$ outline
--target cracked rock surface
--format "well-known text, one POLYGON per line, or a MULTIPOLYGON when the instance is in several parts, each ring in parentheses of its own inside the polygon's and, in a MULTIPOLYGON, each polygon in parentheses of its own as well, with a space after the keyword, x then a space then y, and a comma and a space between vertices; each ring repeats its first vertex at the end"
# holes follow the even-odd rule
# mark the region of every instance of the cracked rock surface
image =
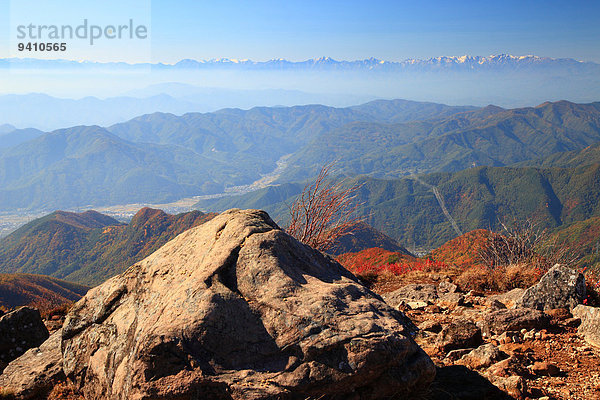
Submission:
POLYGON ((87 399, 262 399, 309 398, 377 399, 396 396, 409 398, 427 389, 436 374, 433 363, 411 338, 413 324, 400 312, 395 310, 358 282, 355 277, 331 259, 294 239, 278 228, 265 212, 253 210, 230 210, 203 225, 183 233, 149 257, 92 290, 76 304, 67 317, 62 332, 63 369, 81 389, 87 399))

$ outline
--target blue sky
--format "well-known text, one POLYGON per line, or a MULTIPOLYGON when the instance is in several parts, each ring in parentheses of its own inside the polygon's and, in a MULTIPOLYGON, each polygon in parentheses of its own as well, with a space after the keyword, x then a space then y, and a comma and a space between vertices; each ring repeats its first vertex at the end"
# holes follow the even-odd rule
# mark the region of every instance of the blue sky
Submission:
MULTIPOLYGON (((531 54, 554 57, 570 57, 586 61, 600 62, 600 0, 533 1, 417 1, 342 1, 308 0, 200 1, 132 0, 110 1, 70 0, 81 9, 73 11, 73 7, 57 6, 54 15, 45 10, 45 20, 65 18, 65 9, 70 7, 71 17, 76 21, 85 16, 104 20, 126 18, 137 8, 151 8, 151 57, 154 62, 175 62, 184 58, 204 59, 227 58, 262 60, 281 58, 300 60, 325 56, 346 60, 374 57, 389 60, 402 60, 408 58, 426 58, 443 55, 484 55, 504 53, 519 55, 531 54)), ((0 0, 0 25, 9 26, 8 0, 0 0)), ((135 62, 136 53, 119 49, 121 61, 135 62)), ((0 51, 8 56, 10 43, 5 36, 0 43, 0 51)), ((42 0, 11 0, 21 4, 30 2, 33 7, 42 0)), ((85 56, 92 59, 100 50, 93 49, 85 56)))

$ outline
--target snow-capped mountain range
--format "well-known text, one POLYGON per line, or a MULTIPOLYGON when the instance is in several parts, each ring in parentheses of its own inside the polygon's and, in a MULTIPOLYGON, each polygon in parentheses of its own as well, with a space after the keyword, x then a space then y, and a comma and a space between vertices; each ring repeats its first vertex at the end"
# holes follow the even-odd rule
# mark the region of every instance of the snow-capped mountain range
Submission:
POLYGON ((547 68, 566 68, 587 71, 600 69, 600 64, 575 60, 571 58, 554 58, 531 55, 517 56, 504 54, 485 56, 444 56, 427 59, 407 59, 403 61, 389 61, 372 58, 351 61, 337 60, 330 57, 324 57, 302 61, 291 61, 284 59, 274 59, 266 61, 241 60, 224 58, 205 60, 184 59, 174 64, 158 63, 154 64, 142 63, 138 64, 116 63, 104 63, 85 61, 55 60, 45 60, 30 58, 10 58, 0 59, 0 68, 51 68, 56 69, 87 68, 111 68, 124 69, 137 68, 168 69, 226 69, 259 70, 370 70, 386 72, 407 71, 466 70, 511 70, 547 68))

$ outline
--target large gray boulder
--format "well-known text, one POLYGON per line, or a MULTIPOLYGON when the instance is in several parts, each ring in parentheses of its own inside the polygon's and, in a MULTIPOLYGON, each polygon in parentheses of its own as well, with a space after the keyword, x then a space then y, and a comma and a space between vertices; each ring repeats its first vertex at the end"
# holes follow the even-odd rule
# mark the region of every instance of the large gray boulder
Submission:
POLYGON ((319 252, 298 242, 277 227, 265 212, 230 210, 203 225, 183 233, 144 260, 92 290, 74 306, 66 319, 62 335, 63 367, 65 372, 82 390, 86 399, 292 399, 318 398, 373 399, 410 396, 427 389, 436 374, 433 363, 411 338, 406 317, 388 305, 362 285, 345 269, 319 252))
POLYGON ((600 308, 581 305, 577 305, 572 312, 573 316, 580 319, 581 323, 578 328, 578 334, 584 338, 587 342, 596 347, 600 347, 600 308))
POLYGON ((562 266, 557 264, 544 275, 537 284, 529 288, 524 292, 522 297, 517 301, 516 306, 523 308, 532 308, 544 311, 560 308, 567 308, 571 310, 583 302, 586 296, 586 288, 584 275, 570 268, 562 266))
POLYGON ((18 399, 39 399, 44 397, 54 386, 59 381, 64 378, 62 366, 61 339, 62 330, 59 330, 51 335, 41 346, 30 349, 20 357, 12 361, 6 368, 0 376, 0 387, 6 393, 10 393, 13 398, 18 399))
POLYGON ((543 312, 535 309, 527 308, 518 308, 516 309, 502 309, 485 314, 483 319, 480 323, 483 333, 489 337, 495 334, 497 335, 510 331, 519 331, 522 329, 541 329, 549 327, 550 323, 550 317, 543 312))
POLYGON ((49 337, 49 333, 42 320, 39 312, 36 308, 22 307, 0 317, 0 373, 6 364, 15 359, 31 348, 39 346, 49 337))
POLYGON ((439 298, 437 286, 432 284, 409 284, 389 293, 386 293, 383 297, 388 304, 396 308, 403 303, 417 301, 429 303, 435 303, 439 298))

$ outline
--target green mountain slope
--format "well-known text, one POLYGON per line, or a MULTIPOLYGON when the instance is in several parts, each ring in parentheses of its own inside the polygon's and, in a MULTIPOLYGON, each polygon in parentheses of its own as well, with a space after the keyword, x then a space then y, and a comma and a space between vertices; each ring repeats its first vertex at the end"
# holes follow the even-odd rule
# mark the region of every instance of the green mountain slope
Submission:
MULTIPOLYGON (((319 134, 325 134, 335 128, 356 120, 375 121, 404 120, 408 118, 430 118, 439 113, 446 115, 473 109, 472 107, 453 107, 436 104, 401 101, 380 101, 351 108, 336 108, 317 105, 290 107, 260 107, 249 110, 227 109, 212 113, 192 113, 181 116, 159 113, 143 116, 105 129, 95 126, 79 126, 41 135, 37 130, 30 140, 9 148, 0 148, 0 210, 29 209, 49 209, 135 203, 162 203, 197 195, 222 192, 224 188, 251 183, 275 168, 278 159, 297 150, 319 134)), ((24 138, 24 131, 19 133, 19 140, 24 138)), ((17 131, 5 134, 14 135, 17 131)))
POLYGON ((380 100, 355 107, 337 108, 318 105, 312 105, 288 107, 256 107, 249 110, 226 109, 211 113, 189 113, 182 116, 160 113, 141 116, 125 123, 113 125, 107 129, 124 139, 135 142, 146 142, 184 146, 203 156, 243 168, 251 164, 252 168, 263 174, 274 168, 274 164, 281 156, 295 152, 300 147, 321 134, 327 135, 332 130, 354 121, 370 121, 391 122, 427 119, 474 109, 474 107, 454 107, 432 103, 425 103, 402 100, 380 100))
POLYGON ((399 177, 407 174, 440 171, 456 171, 476 165, 504 166, 531 159, 537 159, 561 152, 581 150, 600 141, 600 103, 578 104, 561 101, 554 103, 545 103, 537 107, 505 110, 493 106, 474 111, 456 114, 448 118, 389 125, 378 123, 352 123, 339 128, 328 134, 321 135, 293 155, 289 161, 290 166, 281 178, 280 182, 304 179, 309 176, 314 176, 323 164, 337 160, 336 168, 345 175, 367 174, 377 177, 399 177))
POLYGON ((398 244, 395 240, 371 227, 365 223, 360 223, 353 231, 342 236, 335 241, 330 249, 326 252, 333 255, 339 255, 351 252, 356 252, 371 248, 378 248, 394 252, 399 252, 407 255, 411 255, 409 251, 398 244))
POLYGON ((524 161, 514 165, 516 166, 521 166, 552 167, 576 167, 600 163, 600 143, 596 143, 581 150, 556 153, 544 158, 524 161))
POLYGON ((598 272, 600 269, 600 216, 594 217, 568 224, 560 228, 556 233, 558 243, 563 243, 576 251, 579 251, 582 256, 580 264, 583 267, 587 267, 598 272))
POLYGON ((241 172, 235 168, 201 156, 183 147, 132 143, 123 140, 100 127, 76 127, 47 134, 0 153, 0 203, 2 209, 33 208, 54 208, 80 205, 121 204, 150 201, 163 202, 201 193, 209 193, 222 190, 225 185, 239 184, 253 179, 254 174, 241 172))
MULTIPOLYGON (((348 186, 357 183, 362 184, 357 200, 363 204, 360 211, 370 225, 410 248, 435 248, 456 236, 456 231, 443 211, 430 185, 436 186, 449 213, 463 233, 480 228, 495 229, 500 219, 509 222, 514 219, 532 219, 552 228, 600 215, 600 164, 575 168, 548 168, 478 167, 452 173, 436 173, 401 179, 379 179, 367 177, 358 177, 347 181, 348 186)), ((281 185, 287 189, 267 188, 241 196, 201 201, 197 206, 204 210, 219 210, 222 206, 245 208, 247 204, 270 211, 276 219, 285 220, 287 212, 286 204, 291 204, 303 186, 281 185), (296 192, 288 192, 289 188, 294 188, 296 192), (285 199, 285 193, 292 195, 285 199)))
MULTIPOLYGON (((282 156, 292 154, 278 179, 279 183, 302 181, 314 177, 323 164, 337 160, 335 173, 348 176, 367 175, 378 178, 398 178, 414 173, 458 171, 476 165, 505 166, 524 161, 566 156, 564 152, 577 152, 600 143, 600 103, 576 104, 563 101, 532 107, 508 110, 493 106, 477 109, 393 100, 373 102, 354 107, 335 108, 316 105, 289 107, 259 107, 248 110, 229 109, 207 114, 194 113, 177 116, 159 113, 143 116, 109 128, 77 127, 56 131, 7 149, 0 149, 0 210, 52 208, 137 203, 162 203, 196 195, 219 193, 227 187, 249 184, 276 168, 276 163, 282 156)), ((567 166, 578 166, 584 154, 567 166)))
POLYGON ((146 257, 178 234, 192 227, 198 225, 213 217, 198 211, 175 215, 169 215, 159 210, 144 208, 137 213, 127 226, 93 211, 80 214, 57 212, 37 220, 31 222, 0 241, 0 273, 33 273, 47 275, 80 283, 92 285, 100 283, 109 277, 120 273, 132 264, 146 257), (93 224, 81 225, 80 221, 92 213, 100 220, 103 216, 102 224, 93 224))

